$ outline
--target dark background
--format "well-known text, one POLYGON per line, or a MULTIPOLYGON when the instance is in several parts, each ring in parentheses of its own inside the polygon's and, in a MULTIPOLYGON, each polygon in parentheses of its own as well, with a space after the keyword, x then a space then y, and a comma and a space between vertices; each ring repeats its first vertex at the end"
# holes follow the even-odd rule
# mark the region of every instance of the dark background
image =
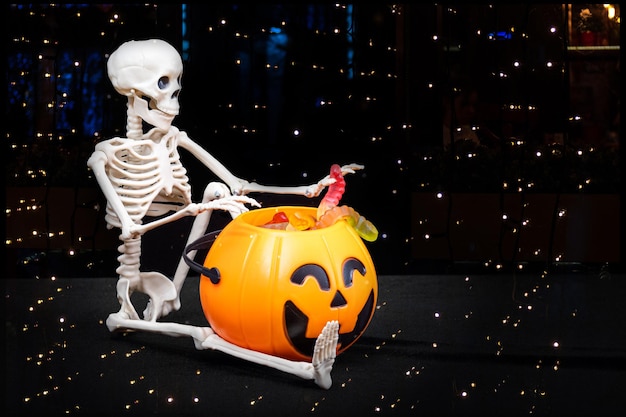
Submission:
MULTIPOLYGON (((609 19, 602 5, 524 4, 493 5, 421 4, 336 5, 332 4, 151 4, 6 4, 6 102, 7 276, 111 276, 116 265, 117 231, 104 229, 104 200, 86 163, 97 141, 125 134, 125 98, 114 92, 105 72, 107 56, 126 40, 156 37, 169 41, 183 54, 184 68, 181 113, 174 122, 240 177, 266 184, 295 185, 312 183, 326 175, 331 164, 364 163, 365 170, 349 177, 343 200, 377 225, 381 237, 368 246, 381 273, 447 271, 469 267, 490 271, 496 268, 584 266, 620 268, 623 263, 623 227, 619 214, 622 185, 619 115, 619 24, 609 19), (474 121, 500 138, 496 144, 456 142, 449 150, 442 147, 442 103, 471 89, 479 92, 474 121), (604 18, 595 46, 583 46, 575 29, 579 11, 586 7, 604 18), (559 213, 571 213, 568 223, 559 223, 559 213), (447 205, 436 205, 440 191, 447 205), (515 215, 506 207, 513 198, 515 215)), ((187 219, 162 229, 145 242, 145 253, 156 250, 160 256, 146 256, 145 267, 172 272, 191 221, 187 219)), ((196 199, 214 175, 189 155, 183 155, 196 199)), ((316 205, 318 200, 262 195, 257 197, 265 206, 285 203, 316 205)), ((228 219, 217 213, 210 228, 219 229, 228 219)))
MULTIPOLYGON (((9 415, 93 414, 250 415, 488 415, 623 416, 625 286, 622 203, 619 25, 601 4, 303 4, 54 4, 5 4, 5 78, 6 256, 3 295, 5 318, 5 412, 9 415), (120 307, 116 295, 118 231, 105 229, 105 200, 86 164, 97 142, 125 133, 125 99, 114 91, 106 75, 106 57, 126 40, 164 38, 181 51, 184 67, 181 113, 174 123, 241 177, 272 185, 310 184, 326 175, 331 163, 363 163, 366 170, 346 177, 347 187, 343 200, 378 226, 379 240, 367 244, 378 272, 379 296, 374 316, 364 335, 334 363, 332 389, 323 391, 309 382, 216 352, 196 350, 189 339, 144 333, 112 333, 105 327, 106 316, 120 307), (472 124, 480 127, 481 144, 458 140, 449 148, 443 147, 444 104, 471 91, 479 92, 472 124), (588 43, 577 29, 580 10, 588 7, 601 23, 588 43), (490 130, 499 141, 482 136, 490 130)), ((148 233, 142 241, 142 270, 173 273, 193 219, 185 219, 148 233)), ((190 276, 182 292, 182 307, 166 319, 205 327, 198 297, 198 276, 190 276)), ((215 177, 189 155, 182 154, 196 198, 215 177)), ((265 205, 292 204, 317 205, 319 199, 254 195, 265 205)), ((209 229, 222 228, 230 219, 215 212, 209 229)))

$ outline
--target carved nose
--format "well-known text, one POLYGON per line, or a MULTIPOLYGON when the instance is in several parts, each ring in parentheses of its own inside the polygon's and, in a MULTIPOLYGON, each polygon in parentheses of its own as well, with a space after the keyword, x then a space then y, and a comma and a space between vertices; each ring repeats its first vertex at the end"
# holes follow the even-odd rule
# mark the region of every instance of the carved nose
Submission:
POLYGON ((342 295, 340 291, 337 291, 332 301, 330 306, 333 308, 345 306, 347 302, 343 295, 342 295))

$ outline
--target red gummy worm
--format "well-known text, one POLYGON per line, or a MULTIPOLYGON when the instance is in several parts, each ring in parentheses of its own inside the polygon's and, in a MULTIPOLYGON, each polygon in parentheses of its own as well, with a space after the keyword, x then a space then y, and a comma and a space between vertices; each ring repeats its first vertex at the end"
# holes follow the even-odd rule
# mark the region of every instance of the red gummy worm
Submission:
POLYGON ((341 167, 337 164, 332 164, 330 171, 330 177, 336 180, 335 182, 329 186, 327 192, 322 200, 321 204, 328 208, 336 206, 344 193, 346 184, 342 174, 341 167))

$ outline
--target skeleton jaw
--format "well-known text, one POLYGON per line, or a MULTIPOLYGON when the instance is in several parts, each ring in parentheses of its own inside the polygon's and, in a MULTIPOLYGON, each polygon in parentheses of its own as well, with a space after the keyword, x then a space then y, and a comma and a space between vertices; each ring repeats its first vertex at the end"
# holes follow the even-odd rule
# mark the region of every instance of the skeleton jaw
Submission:
POLYGON ((176 110, 176 112, 168 113, 157 108, 151 109, 150 110, 148 101, 136 94, 134 89, 131 96, 129 96, 129 104, 135 113, 148 123, 164 131, 168 131, 170 128, 173 120, 178 113, 176 110))

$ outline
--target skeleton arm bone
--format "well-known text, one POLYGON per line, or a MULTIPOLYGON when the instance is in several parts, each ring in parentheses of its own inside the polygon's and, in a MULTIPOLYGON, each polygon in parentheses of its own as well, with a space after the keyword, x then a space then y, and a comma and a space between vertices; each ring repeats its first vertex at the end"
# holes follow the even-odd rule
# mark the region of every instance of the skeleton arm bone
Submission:
POLYGON ((108 203, 114 211, 120 220, 122 225, 122 237, 127 240, 138 233, 137 228, 139 226, 134 223, 123 204, 113 185, 108 178, 105 167, 107 160, 106 154, 101 151, 97 150, 89 157, 87 164, 92 170, 101 189, 108 203))
POLYGON ((92 154, 87 163, 94 173, 97 181, 107 201, 121 222, 122 238, 127 239, 137 235, 142 235, 148 231, 167 223, 172 222, 186 216, 195 216, 200 213, 207 210, 216 209, 226 210, 232 213, 240 213, 248 210, 243 204, 260 205, 255 200, 242 195, 240 196, 232 196, 226 195, 213 201, 201 203, 192 203, 170 215, 156 220, 146 224, 138 224, 133 221, 111 181, 107 175, 106 168, 108 160, 106 152, 99 150, 95 150, 92 154))
POLYGON ((233 194, 242 194, 235 191, 241 190, 243 185, 244 181, 233 175, 225 166, 198 144, 189 138, 186 132, 180 131, 178 138, 178 145, 187 150, 207 167, 224 182, 233 192, 233 194))
MULTIPOLYGON (((244 195, 251 192, 300 195, 308 197, 317 197, 325 187, 335 182, 328 175, 318 182, 314 184, 302 186, 269 186, 247 181, 239 178, 234 175, 220 162, 202 147, 188 137, 185 132, 180 132, 179 141, 179 145, 191 153, 229 186, 233 194, 238 195, 244 195)), ((342 167, 342 171, 343 175, 354 172, 365 167, 358 164, 350 164, 342 167)))
MULTIPOLYGON (((291 194, 302 195, 310 198, 319 196, 324 188, 334 183, 335 179, 331 178, 329 174, 316 183, 306 186, 285 187, 279 186, 273 186, 261 185, 253 182, 251 183, 245 183, 242 189, 244 194, 251 192, 259 192, 279 194, 291 194)), ((363 165, 356 164, 342 165, 342 174, 354 173, 356 170, 363 169, 363 165)))
POLYGON ((186 216, 195 216, 204 211, 215 209, 219 209, 228 211, 232 213, 234 212, 241 213, 249 210, 242 204, 247 203, 259 207, 261 206, 256 200, 243 196, 229 196, 223 198, 205 203, 192 203, 186 206, 182 209, 170 215, 136 227, 136 229, 141 234, 167 223, 172 222, 186 216))

